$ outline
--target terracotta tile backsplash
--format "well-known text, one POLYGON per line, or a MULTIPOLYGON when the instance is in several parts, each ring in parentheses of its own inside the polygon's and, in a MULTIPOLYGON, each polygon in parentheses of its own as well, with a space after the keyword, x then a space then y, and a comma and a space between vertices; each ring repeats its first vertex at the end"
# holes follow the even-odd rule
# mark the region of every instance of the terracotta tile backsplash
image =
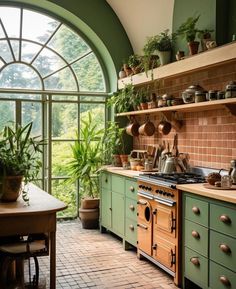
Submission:
MULTIPOLYGON (((236 116, 231 115, 223 106, 222 109, 215 110, 183 113, 178 113, 176 116, 183 120, 183 126, 178 132, 178 143, 179 151, 189 153, 190 157, 191 165, 209 167, 220 169, 229 169, 231 159, 236 159, 236 116)), ((190 85, 198 83, 207 90, 213 89, 218 90, 224 90, 227 83, 231 80, 236 80, 236 62, 233 62, 219 66, 214 67, 205 71, 188 74, 179 77, 167 79, 162 83, 162 88, 156 93, 159 95, 167 93, 177 96, 190 85)), ((171 132, 166 136, 160 135, 156 129, 155 135, 151 137, 134 137, 134 149, 145 149, 147 145, 156 145, 164 140, 169 142, 172 148, 174 135, 177 132, 172 128, 171 132)), ((159 114, 150 115, 150 120, 153 121, 156 127, 162 118, 159 114)), ((141 116, 137 117, 137 119, 141 125, 145 121, 145 117, 141 116)))

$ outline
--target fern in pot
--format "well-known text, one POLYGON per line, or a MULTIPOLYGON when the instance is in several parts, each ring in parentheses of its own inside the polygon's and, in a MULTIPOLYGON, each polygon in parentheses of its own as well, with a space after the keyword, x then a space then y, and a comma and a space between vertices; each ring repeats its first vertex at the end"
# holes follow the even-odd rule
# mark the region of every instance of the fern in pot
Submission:
POLYGON ((1 189, 0 188, 1 201, 5 201, 12 202, 16 201, 22 191, 22 196, 24 201, 29 202, 29 199, 27 193, 27 185, 29 182, 33 182, 37 180, 37 176, 42 166, 40 155, 42 152, 42 146, 44 142, 39 136, 31 137, 31 134, 33 123, 31 122, 24 126, 17 124, 13 128, 10 126, 5 126, 3 130, 0 134, 0 167, 1 189))
POLYGON ((80 201, 79 216, 81 220, 83 228, 87 229, 92 228, 98 228, 99 212, 99 189, 98 170, 103 163, 102 142, 103 135, 104 133, 104 129, 98 129, 97 124, 92 123, 92 117, 89 112, 87 120, 81 120, 82 124, 79 134, 77 131, 77 139, 71 147, 73 156, 72 160, 68 163, 68 174, 70 177, 69 183, 74 183, 75 181, 79 181, 79 197, 80 201))

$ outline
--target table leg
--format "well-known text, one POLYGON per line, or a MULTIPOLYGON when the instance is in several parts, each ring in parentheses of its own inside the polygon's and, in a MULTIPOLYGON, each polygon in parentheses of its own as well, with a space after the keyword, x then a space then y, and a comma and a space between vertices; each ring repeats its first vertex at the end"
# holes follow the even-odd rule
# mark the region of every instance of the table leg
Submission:
POLYGON ((51 232, 50 235, 50 289, 55 289, 56 287, 56 254, 56 232, 51 232))

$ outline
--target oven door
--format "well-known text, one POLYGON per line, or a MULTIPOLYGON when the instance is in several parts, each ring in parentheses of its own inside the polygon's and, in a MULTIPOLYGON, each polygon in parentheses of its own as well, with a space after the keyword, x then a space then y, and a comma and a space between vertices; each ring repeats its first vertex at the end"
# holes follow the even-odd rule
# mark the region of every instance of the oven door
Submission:
POLYGON ((138 248, 147 254, 150 255, 152 254, 152 210, 151 205, 149 199, 143 198, 144 197, 139 197, 138 201, 137 212, 138 217, 137 230, 138 248))
POLYGON ((174 239, 176 236, 176 203, 174 202, 169 202, 165 203, 165 202, 161 200, 155 199, 153 202, 153 225, 154 233, 155 231, 160 232, 158 231, 163 232, 169 236, 173 237, 174 239))
POLYGON ((169 269, 174 272, 176 271, 176 246, 167 240, 161 237, 156 234, 154 234, 153 239, 153 258, 162 264, 169 269))

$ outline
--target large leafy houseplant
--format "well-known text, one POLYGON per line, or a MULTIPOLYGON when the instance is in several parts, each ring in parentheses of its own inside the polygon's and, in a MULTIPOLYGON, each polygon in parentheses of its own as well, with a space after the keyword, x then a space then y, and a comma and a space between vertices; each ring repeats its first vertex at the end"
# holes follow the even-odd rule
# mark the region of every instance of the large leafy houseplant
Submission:
POLYGON ((97 124, 92 122, 92 117, 89 112, 87 120, 81 120, 82 125, 79 134, 77 131, 77 139, 71 147, 73 156, 71 160, 68 165, 68 173, 70 177, 69 182, 73 182, 78 181, 80 186, 79 191, 80 197, 87 197, 94 198, 99 196, 98 171, 103 162, 102 145, 102 138, 104 133, 104 129, 98 129, 97 124))
POLYGON ((2 182, 2 200, 8 201, 13 201, 17 199, 19 192, 20 188, 22 188, 22 193, 23 199, 27 202, 29 202, 26 186, 29 182, 34 182, 37 178, 40 169, 42 165, 40 158, 40 154, 42 153, 42 145, 44 144, 43 140, 39 139, 39 136, 32 137, 31 134, 33 123, 31 122, 24 126, 22 126, 17 123, 13 129, 11 126, 5 126, 0 135, 0 174, 2 182), (11 189, 9 194, 5 194, 7 189, 11 189), (25 181, 23 187, 22 185, 21 180, 25 181), (18 194, 14 189, 18 190, 18 194), (15 196, 13 195, 15 192, 15 196))

